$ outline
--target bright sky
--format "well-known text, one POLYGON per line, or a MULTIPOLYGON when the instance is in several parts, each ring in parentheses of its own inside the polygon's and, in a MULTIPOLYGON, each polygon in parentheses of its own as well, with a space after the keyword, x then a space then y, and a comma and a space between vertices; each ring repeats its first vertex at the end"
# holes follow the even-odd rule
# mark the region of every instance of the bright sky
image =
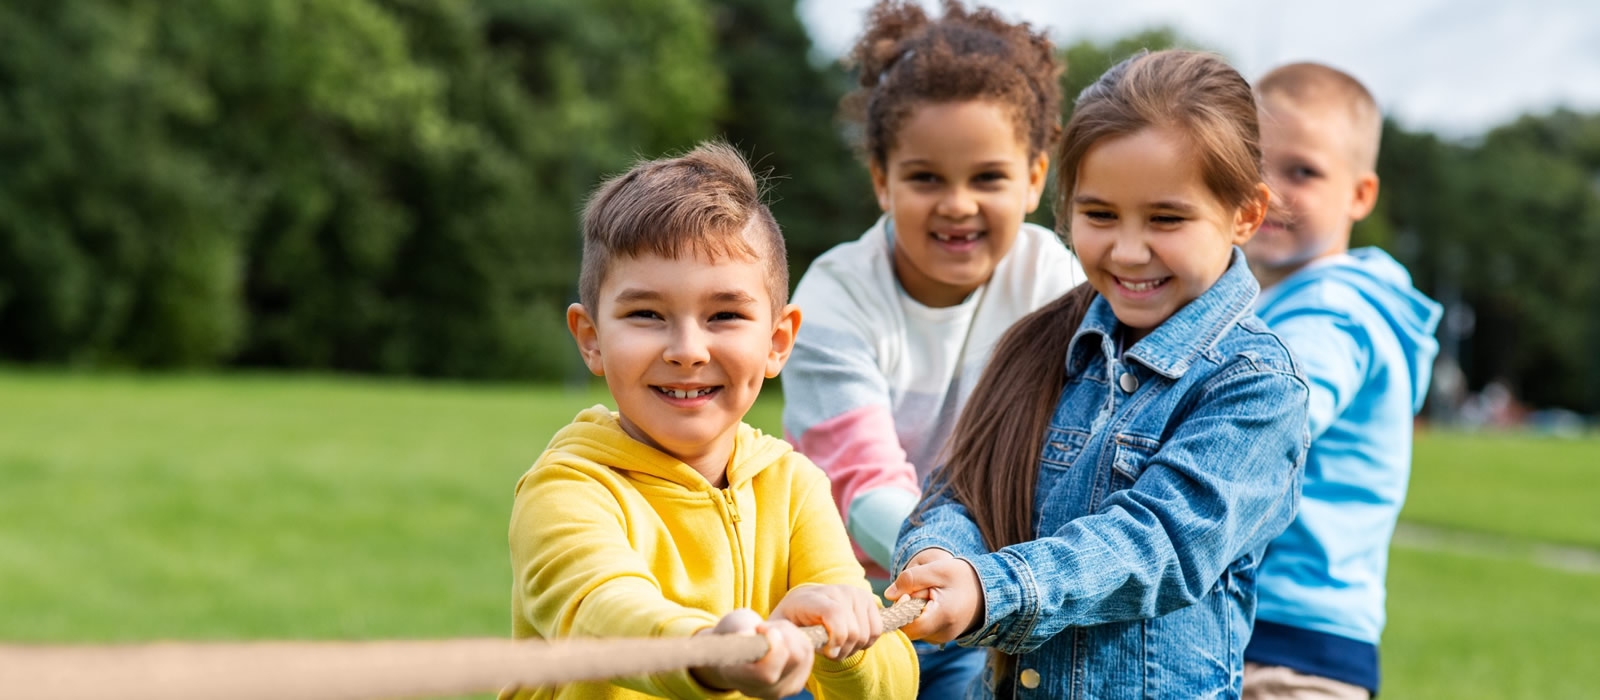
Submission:
MULTIPOLYGON (((1298 60, 1316 60, 1352 73, 1372 90, 1386 113, 1408 128, 1428 129, 1447 136, 1471 136, 1528 112, 1543 113, 1561 104, 1584 111, 1600 111, 1600 0, 1536 0, 1525 2, 1472 0, 1213 0, 1205 3, 1180 0, 986 0, 1011 19, 1024 19, 1047 28, 1059 45, 1085 38, 1108 40, 1154 26, 1169 25, 1191 40, 1223 53, 1251 80, 1277 64, 1298 60)), ((855 40, 871 0, 799 0, 799 11, 822 55, 841 56, 855 40)), ((937 11, 937 0, 921 0, 937 11)))

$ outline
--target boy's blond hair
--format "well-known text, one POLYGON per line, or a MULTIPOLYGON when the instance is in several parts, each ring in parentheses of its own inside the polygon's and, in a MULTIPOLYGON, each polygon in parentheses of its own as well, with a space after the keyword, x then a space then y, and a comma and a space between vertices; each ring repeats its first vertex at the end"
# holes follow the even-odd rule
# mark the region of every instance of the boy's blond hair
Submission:
POLYGON ((1343 71, 1315 62, 1299 62, 1285 65, 1270 71, 1258 81, 1256 91, 1262 96, 1264 107, 1266 97, 1280 97, 1302 108, 1344 108, 1351 127, 1352 166, 1375 172, 1382 130, 1382 118, 1375 99, 1361 82, 1343 71))
POLYGON ((721 141, 709 141, 678 157, 637 162, 630 170, 599 185, 588 200, 582 218, 584 242, 580 278, 580 302, 592 313, 596 313, 600 288, 613 258, 652 254, 675 259, 685 254, 765 262, 768 269, 768 291, 776 310, 788 302, 788 269, 785 244, 778 225, 762 197, 760 184, 741 153, 721 141))

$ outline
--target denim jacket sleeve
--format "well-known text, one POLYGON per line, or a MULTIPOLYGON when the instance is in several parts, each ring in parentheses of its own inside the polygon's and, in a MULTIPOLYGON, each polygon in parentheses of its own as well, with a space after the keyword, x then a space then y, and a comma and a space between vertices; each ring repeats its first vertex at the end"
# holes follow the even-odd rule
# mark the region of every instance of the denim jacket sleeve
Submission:
POLYGON ((1112 492, 1095 512, 1069 522, 1050 535, 970 559, 981 579, 986 608, 983 624, 958 642, 991 646, 1008 653, 1028 653, 1066 628, 1156 617, 1192 604, 1209 593, 1232 561, 1261 548, 1290 524, 1298 501, 1300 475, 1307 446, 1306 383, 1294 373, 1262 367, 1247 358, 1238 358, 1207 381, 1195 406, 1146 463, 1132 487, 1112 492))
MULTIPOLYGON (((965 507, 949 496, 948 492, 931 483, 925 491, 926 508, 919 513, 915 513, 903 523, 896 542, 890 574, 895 577, 913 556, 924 549, 935 547, 947 550, 957 557, 969 559, 983 555, 988 552, 978 527, 971 519, 965 507)), ((936 471, 932 476, 936 478, 940 475, 936 471)))

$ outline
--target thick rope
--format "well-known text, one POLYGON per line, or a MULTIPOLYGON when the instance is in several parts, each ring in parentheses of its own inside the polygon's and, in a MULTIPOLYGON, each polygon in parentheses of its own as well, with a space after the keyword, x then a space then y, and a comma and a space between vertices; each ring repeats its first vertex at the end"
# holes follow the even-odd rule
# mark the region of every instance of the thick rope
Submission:
MULTIPOLYGON (((104 646, 0 645, 0 699, 85 700, 113 697, 123 700, 280 700, 373 700, 381 698, 419 698, 493 691, 509 686, 536 687, 583 681, 599 681, 702 666, 745 664, 760 659, 770 650, 765 637, 754 635, 706 635, 683 639, 590 639, 546 642, 480 639, 426 641, 328 642, 167 643, 104 646)), ((921 599, 905 598, 881 614, 883 633, 893 632, 917 618, 926 602, 921 599)), ((802 628, 817 649, 827 642, 827 632, 822 626, 802 628)))

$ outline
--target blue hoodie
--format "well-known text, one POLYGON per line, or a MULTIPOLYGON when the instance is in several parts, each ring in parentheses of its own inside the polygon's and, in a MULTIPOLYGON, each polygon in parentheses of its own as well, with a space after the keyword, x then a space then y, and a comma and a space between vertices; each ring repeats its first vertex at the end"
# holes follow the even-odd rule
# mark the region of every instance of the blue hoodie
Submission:
POLYGON ((1412 455, 1412 421, 1425 396, 1437 347, 1433 334, 1441 315, 1440 306, 1414 288, 1407 270, 1379 248, 1365 248, 1308 265, 1261 294, 1256 313, 1285 341, 1299 361, 1310 384, 1309 427, 1312 442, 1305 466, 1301 507, 1292 525, 1268 547, 1259 575, 1258 622, 1245 658, 1359 685, 1375 693, 1378 685, 1377 645, 1385 622, 1385 581, 1390 540, 1406 493, 1412 455))

